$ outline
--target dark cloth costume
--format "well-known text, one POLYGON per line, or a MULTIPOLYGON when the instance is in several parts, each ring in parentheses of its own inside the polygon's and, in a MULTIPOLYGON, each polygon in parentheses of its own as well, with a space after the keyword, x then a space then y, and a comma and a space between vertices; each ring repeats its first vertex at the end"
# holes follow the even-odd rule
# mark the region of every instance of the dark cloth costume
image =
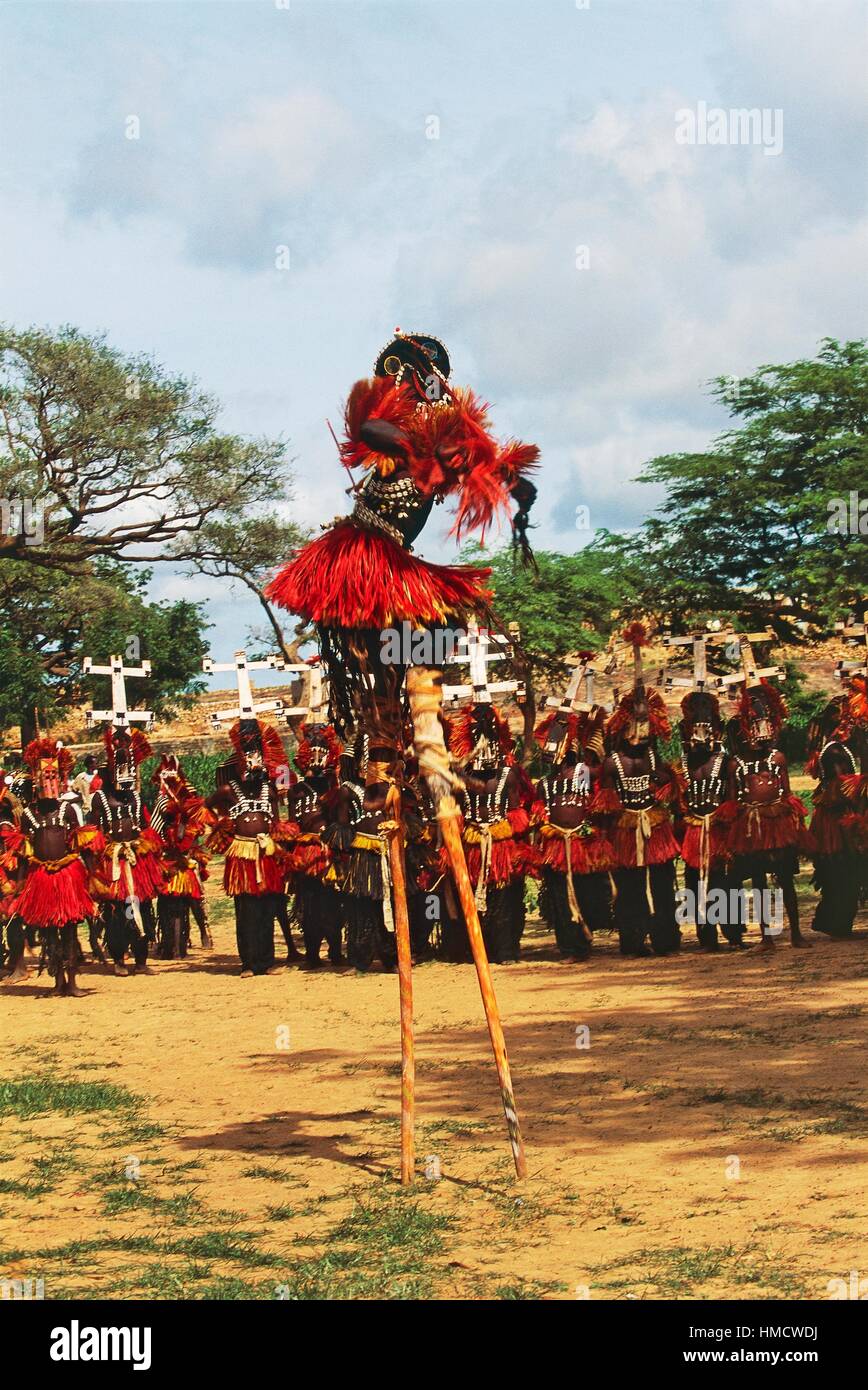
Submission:
POLYGON ((91 892, 101 908, 108 952, 117 967, 122 968, 127 951, 131 952, 136 968, 145 968, 150 944, 157 938, 153 901, 163 881, 162 841, 150 825, 150 817, 137 788, 138 768, 151 752, 149 743, 140 730, 108 727, 104 733, 106 764, 99 772, 101 786, 93 795, 87 820, 101 831, 104 846, 91 875, 91 892))
POLYGON ((598 791, 605 719, 603 708, 596 705, 591 711, 571 712, 553 711, 535 729, 535 739, 555 761, 555 769, 538 783, 531 819, 537 833, 541 886, 539 900, 540 912, 553 931, 561 954, 571 959, 586 959, 590 953, 593 932, 611 927, 611 889, 609 873, 613 866, 612 848, 600 818, 592 814, 591 805, 598 791))
POLYGON ((697 936, 701 945, 709 951, 718 948, 717 925, 721 926, 724 937, 731 945, 740 945, 745 927, 738 921, 730 922, 726 828, 717 814, 727 795, 727 754, 722 742, 723 723, 717 698, 709 692, 696 690, 686 695, 681 703, 682 774, 683 808, 675 826, 685 867, 684 872, 685 887, 692 896, 697 936), (724 906, 721 914, 721 895, 724 906))
MULTIPOLYGON (((673 829, 673 818, 680 806, 679 784, 673 769, 660 758, 655 746, 656 738, 669 738, 671 728, 663 700, 656 690, 646 690, 639 674, 632 690, 623 696, 606 727, 610 751, 605 761, 600 790, 592 804, 592 811, 607 816, 613 854, 615 891, 614 914, 622 955, 647 955, 647 937, 655 954, 668 954, 680 947, 680 931, 676 922, 675 863, 680 851, 673 829)), ((624 639, 634 647, 634 656, 648 642, 643 626, 637 623, 625 630, 624 639)))
POLYGON ((323 836, 337 791, 337 770, 343 747, 330 725, 306 723, 301 725, 295 763, 301 778, 288 790, 287 809, 290 820, 298 825, 299 832, 286 852, 287 883, 295 893, 295 914, 302 933, 307 965, 318 966, 323 942, 327 942, 329 959, 332 964, 342 963, 342 918, 339 892, 329 872, 333 858, 323 836))
POLYGON ((186 956, 189 947, 190 917, 193 904, 203 904, 202 880, 206 877, 208 857, 201 845, 201 840, 213 823, 204 801, 188 784, 175 755, 163 755, 160 766, 152 778, 159 790, 151 817, 151 827, 162 839, 164 876, 158 888, 157 909, 160 957, 167 959, 186 956))
POLYGON ((207 841, 208 850, 225 854, 223 891, 234 900, 237 945, 242 974, 263 975, 275 966, 274 923, 287 921, 286 892, 286 851, 299 833, 296 823, 280 820, 275 780, 281 769, 289 770, 282 743, 277 731, 255 719, 237 720, 229 732, 235 756, 217 770, 218 789, 206 800, 217 821, 207 841))
POLYGON ((810 828, 814 869, 813 884, 821 893, 811 926, 814 931, 838 938, 850 937, 866 874, 868 846, 862 842, 858 802, 868 800, 865 785, 868 781, 859 771, 858 755, 868 747, 868 700, 865 696, 865 677, 855 676, 851 682, 851 691, 831 701, 809 727, 808 738, 810 755, 806 771, 820 779, 813 795, 814 810, 810 828))

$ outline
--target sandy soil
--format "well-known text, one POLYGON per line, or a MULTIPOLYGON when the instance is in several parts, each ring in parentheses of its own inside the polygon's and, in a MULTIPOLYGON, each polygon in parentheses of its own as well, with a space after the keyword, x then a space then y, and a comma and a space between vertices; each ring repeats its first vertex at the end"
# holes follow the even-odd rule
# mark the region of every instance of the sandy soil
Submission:
POLYGON ((605 937, 586 967, 561 963, 541 925, 530 923, 523 962, 494 969, 531 1169, 527 1183, 514 1184, 473 967, 427 964, 415 970, 420 1178, 409 1193, 397 1186, 399 1081, 396 978, 293 968, 262 979, 237 979, 229 904, 212 899, 216 950, 195 949, 187 961, 155 963, 153 976, 119 979, 88 966, 84 1000, 45 999, 45 978, 0 990, 5 1047, 0 1058, 0 1277, 45 1278, 45 1296, 209 1298, 338 1297, 826 1298, 830 1280, 868 1269, 864 1193, 866 1180, 865 1035, 866 920, 851 943, 814 938, 811 951, 701 955, 689 936, 679 959, 623 960, 605 937))

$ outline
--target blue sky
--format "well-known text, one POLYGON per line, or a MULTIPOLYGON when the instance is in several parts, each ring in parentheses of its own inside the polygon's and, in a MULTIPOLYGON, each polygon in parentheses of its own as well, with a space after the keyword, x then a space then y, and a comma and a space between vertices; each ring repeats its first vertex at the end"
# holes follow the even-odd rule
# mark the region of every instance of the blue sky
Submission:
MULTIPOLYGON (((0 5, 0 280, 6 321, 102 329, 121 348, 153 352, 168 368, 193 375, 223 401, 225 428, 289 438, 297 481, 293 515, 312 526, 342 510, 344 479, 325 425, 396 324, 442 336, 452 351, 455 377, 491 400, 497 429, 540 443, 543 463, 536 544, 571 551, 589 538, 575 527, 576 507, 588 506, 592 526, 635 527, 654 504, 654 493, 629 481, 654 453, 703 446, 723 423, 703 386, 709 377, 811 353, 821 335, 857 336, 865 331, 865 63, 868 5, 850 0, 593 0, 583 9, 572 0, 375 0, 197 0, 8 0, 0 5), (783 152, 768 157, 760 147, 683 146, 675 142, 675 111, 698 103, 782 109, 783 152), (289 246, 290 270, 275 269, 275 249, 289 246), (129 116, 140 121, 139 140, 124 135, 129 116), (588 247, 588 268, 575 265, 579 246, 588 247)), ((207 599, 215 657, 224 658, 259 619, 245 595, 165 570, 154 578, 154 596, 207 599)), ((435 527, 422 553, 444 559, 450 549, 435 527)))

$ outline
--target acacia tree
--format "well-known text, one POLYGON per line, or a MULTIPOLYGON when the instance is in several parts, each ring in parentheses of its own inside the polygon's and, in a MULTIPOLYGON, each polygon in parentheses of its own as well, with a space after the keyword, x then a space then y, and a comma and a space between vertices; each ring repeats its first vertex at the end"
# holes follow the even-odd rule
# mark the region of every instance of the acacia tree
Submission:
POLYGON ((168 374, 148 356, 120 354, 103 339, 66 327, 55 333, 33 328, 21 331, 0 327, 0 496, 6 513, 0 531, 0 561, 11 558, 36 567, 80 573, 94 556, 146 561, 165 559, 168 544, 199 531, 206 521, 242 516, 247 509, 282 497, 286 446, 282 440, 249 441, 217 430, 218 403, 189 379, 168 374), (20 524, 14 505, 24 503, 33 524, 20 524))
POLYGON ((287 494, 286 444, 281 440, 247 440, 217 429, 218 403, 187 378, 171 375, 146 355, 122 355, 103 339, 68 327, 55 331, 0 327, 0 724, 20 724, 25 740, 32 732, 36 718, 50 722, 54 702, 75 703, 86 696, 79 672, 81 655, 107 656, 133 638, 154 669, 147 701, 157 712, 195 691, 203 653, 204 617, 198 605, 188 603, 152 604, 147 600, 142 562, 169 561, 207 527, 243 529, 258 509, 278 504, 287 494))

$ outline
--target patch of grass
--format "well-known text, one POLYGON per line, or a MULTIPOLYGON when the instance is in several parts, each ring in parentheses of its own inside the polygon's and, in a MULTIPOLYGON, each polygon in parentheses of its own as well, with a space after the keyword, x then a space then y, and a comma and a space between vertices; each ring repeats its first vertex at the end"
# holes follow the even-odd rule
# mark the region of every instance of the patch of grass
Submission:
POLYGON ((15 1195, 29 1197, 33 1197, 42 1195, 50 1190, 49 1186, 22 1180, 0 1178, 0 1195, 15 1195))
POLYGON ((458 1120, 453 1121, 444 1119, 425 1124, 422 1128, 427 1140, 433 1140, 444 1137, 461 1137, 477 1132, 492 1132, 492 1127, 490 1121, 458 1120))
POLYGON ((153 1208, 153 1200, 146 1190, 136 1183, 127 1185, 110 1187, 103 1193, 102 1202, 102 1208, 103 1214, 110 1216, 129 1211, 153 1208))
POLYGON ((497 1285, 494 1291, 494 1295, 497 1299, 505 1301, 518 1301, 539 1300, 550 1293, 564 1290, 567 1286, 561 1282, 553 1281, 526 1280, 522 1279, 506 1284, 497 1285))
POLYGON ((675 1297, 694 1297, 709 1284, 719 1279, 726 1279, 734 1284, 759 1286, 789 1297, 803 1297, 808 1296, 798 1277, 753 1245, 739 1247, 729 1244, 702 1248, 677 1247, 645 1249, 601 1267, 601 1272, 628 1269, 622 1277, 600 1281, 601 1288, 629 1290, 639 1285, 652 1285, 657 1293, 675 1297))
POLYGON ((257 1249, 253 1243, 254 1237, 252 1233, 234 1232, 214 1229, 166 1243, 166 1253, 182 1254, 194 1259, 217 1260, 227 1260, 251 1267, 275 1267, 284 1263, 279 1256, 257 1249))
POLYGON ((54 1112, 66 1115, 100 1112, 130 1112, 139 1108, 144 1101, 123 1086, 99 1082, 83 1082, 46 1076, 14 1080, 0 1081, 0 1115, 29 1119, 37 1115, 54 1112))
POLYGON ((284 1221, 293 1219, 298 1215, 297 1211, 292 1206, 285 1205, 269 1206, 267 1209, 268 1218, 273 1221, 284 1221))
POLYGON ((50 1153, 36 1156, 32 1161, 31 1165, 39 1181, 47 1185, 46 1190, 50 1190, 54 1185, 57 1178, 75 1166, 76 1158, 74 1149, 68 1146, 62 1149, 56 1149, 50 1153))
POLYGON ((331 1232, 331 1238, 337 1241, 352 1241, 380 1251, 397 1248, 412 1250, 416 1254, 438 1253, 444 1248, 440 1232, 451 1227, 452 1221, 444 1214, 425 1211, 417 1202, 410 1199, 399 1198, 388 1201, 374 1201, 358 1200, 353 1212, 339 1223, 331 1232))

